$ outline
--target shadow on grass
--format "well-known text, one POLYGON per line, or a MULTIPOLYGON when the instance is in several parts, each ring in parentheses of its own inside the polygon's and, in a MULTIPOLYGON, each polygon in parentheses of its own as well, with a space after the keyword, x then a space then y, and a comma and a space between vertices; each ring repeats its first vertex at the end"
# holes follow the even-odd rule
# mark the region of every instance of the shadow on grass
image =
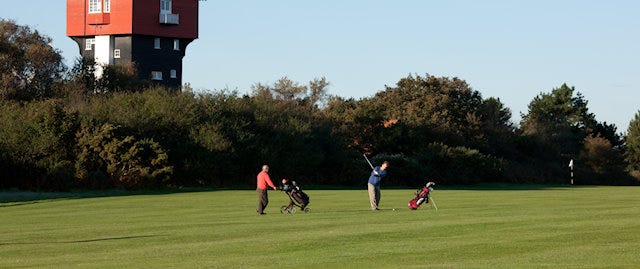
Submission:
MULTIPOLYGON (((551 189, 568 188, 587 187, 580 185, 558 184, 525 184, 503 183, 484 183, 465 185, 445 185, 439 184, 436 180, 435 190, 511 190, 540 190, 551 189)), ((361 190, 367 191, 366 182, 361 186, 338 186, 316 185, 307 185, 301 187, 305 190, 361 190)), ((381 188, 383 190, 414 190, 421 189, 424 185, 418 186, 387 185, 383 182, 381 188)))
POLYGON ((19 206, 33 204, 63 200, 88 198, 111 197, 124 196, 147 195, 158 195, 179 193, 216 191, 218 189, 206 188, 180 188, 178 189, 150 190, 131 191, 123 190, 102 190, 82 191, 60 192, 45 192, 23 191, 16 190, 0 191, 0 208, 5 207, 19 206))
POLYGON ((112 237, 102 238, 89 239, 79 240, 62 241, 44 242, 16 242, 0 243, 0 246, 9 245, 28 245, 51 244, 64 244, 83 243, 98 242, 102 241, 125 240, 142 238, 157 237, 160 235, 139 235, 137 236, 112 237))
POLYGON ((510 191, 521 190, 538 190, 561 189, 573 188, 580 187, 575 185, 561 184, 520 184, 498 183, 480 183, 480 184, 453 186, 440 186, 436 185, 436 189, 447 190, 476 190, 480 191, 487 190, 493 190, 491 191, 500 190, 510 191))
MULTIPOLYGON (((158 195, 180 193, 221 191, 230 190, 254 190, 250 187, 242 186, 237 187, 223 188, 181 188, 157 190, 142 190, 138 191, 116 190, 102 190, 82 191, 60 192, 41 192, 10 190, 8 191, 0 191, 0 208, 26 205, 63 200, 73 199, 125 196, 144 195, 158 195)), ((487 183, 485 183, 470 185, 456 185, 452 186, 440 185, 436 185, 436 190, 505 190, 509 191, 518 190, 534 190, 557 189, 575 188, 580 186, 554 184, 556 185, 530 184, 487 183)), ((310 185, 308 186, 302 186, 304 190, 366 190, 366 185, 360 186, 334 186, 310 185)), ((382 186, 382 190, 405 189, 419 189, 403 186, 382 186)))

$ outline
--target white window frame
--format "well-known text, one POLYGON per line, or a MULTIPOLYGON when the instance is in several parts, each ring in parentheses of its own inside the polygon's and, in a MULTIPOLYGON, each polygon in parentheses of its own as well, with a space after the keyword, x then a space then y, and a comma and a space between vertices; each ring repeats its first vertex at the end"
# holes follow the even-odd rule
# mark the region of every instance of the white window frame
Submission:
POLYGON ((152 71, 151 74, 151 79, 154 80, 163 80, 162 77, 162 72, 160 71, 152 71))
POLYGON ((170 72, 170 78, 177 78, 177 71, 175 69, 171 69, 170 72))
POLYGON ((172 14, 172 1, 170 0, 160 0, 160 14, 172 14))
POLYGON ((110 0, 104 0, 103 5, 103 12, 106 13, 110 13, 110 0))
POLYGON ((161 49, 161 42, 160 38, 154 38, 154 49, 161 49))
POLYGON ((114 49, 113 56, 114 54, 114 58, 121 58, 121 53, 120 49, 114 49))
POLYGON ((180 50, 179 39, 174 39, 173 42, 173 50, 179 51, 180 50))
POLYGON ((89 0, 88 5, 89 5, 88 12, 89 13, 101 13, 102 11, 102 0, 89 0))
POLYGON ((95 38, 90 38, 85 40, 85 50, 90 50, 94 49, 92 47, 95 43, 95 38))

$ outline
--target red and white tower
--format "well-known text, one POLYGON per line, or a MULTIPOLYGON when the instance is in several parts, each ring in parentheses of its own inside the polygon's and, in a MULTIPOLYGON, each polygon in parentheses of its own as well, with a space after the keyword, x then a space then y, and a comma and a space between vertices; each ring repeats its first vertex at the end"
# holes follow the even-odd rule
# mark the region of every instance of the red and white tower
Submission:
MULTIPOLYGON (((135 63, 140 78, 151 80, 170 87, 179 88, 182 83, 182 59, 188 44, 198 37, 198 0, 67 0, 67 35, 78 43, 81 56, 95 59, 96 64, 102 65, 122 63, 135 63)), ((99 77, 103 69, 98 67, 96 72, 99 77)))

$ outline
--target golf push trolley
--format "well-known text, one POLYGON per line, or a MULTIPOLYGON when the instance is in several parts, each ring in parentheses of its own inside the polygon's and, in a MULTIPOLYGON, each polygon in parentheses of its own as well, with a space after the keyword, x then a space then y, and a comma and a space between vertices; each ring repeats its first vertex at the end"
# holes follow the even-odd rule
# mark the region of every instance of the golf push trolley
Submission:
POLYGON ((306 213, 310 213, 310 208, 307 208, 309 201, 309 196, 301 190, 295 181, 288 181, 287 179, 283 179, 282 181, 283 187, 282 185, 281 190, 285 192, 289 198, 290 201, 288 205, 283 205, 280 210, 281 213, 286 214, 294 214, 297 212, 298 208, 306 213))

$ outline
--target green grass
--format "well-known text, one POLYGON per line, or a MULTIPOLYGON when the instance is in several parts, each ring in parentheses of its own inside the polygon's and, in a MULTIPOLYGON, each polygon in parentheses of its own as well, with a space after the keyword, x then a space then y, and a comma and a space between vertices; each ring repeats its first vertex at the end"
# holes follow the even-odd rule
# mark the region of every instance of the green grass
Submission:
POLYGON ((463 189, 435 190, 434 195, 439 211, 424 206, 417 211, 406 210, 406 203, 413 197, 414 190, 382 189, 381 212, 368 211, 367 190, 309 190, 312 214, 281 215, 278 208, 288 200, 283 193, 271 192, 267 215, 259 216, 255 213, 256 191, 219 191, 148 194, 93 198, 88 195, 72 195, 34 196, 34 200, 28 200, 31 194, 1 193, 0 214, 0 268, 574 268, 638 268, 640 259, 640 187, 545 187, 532 189, 463 189))

